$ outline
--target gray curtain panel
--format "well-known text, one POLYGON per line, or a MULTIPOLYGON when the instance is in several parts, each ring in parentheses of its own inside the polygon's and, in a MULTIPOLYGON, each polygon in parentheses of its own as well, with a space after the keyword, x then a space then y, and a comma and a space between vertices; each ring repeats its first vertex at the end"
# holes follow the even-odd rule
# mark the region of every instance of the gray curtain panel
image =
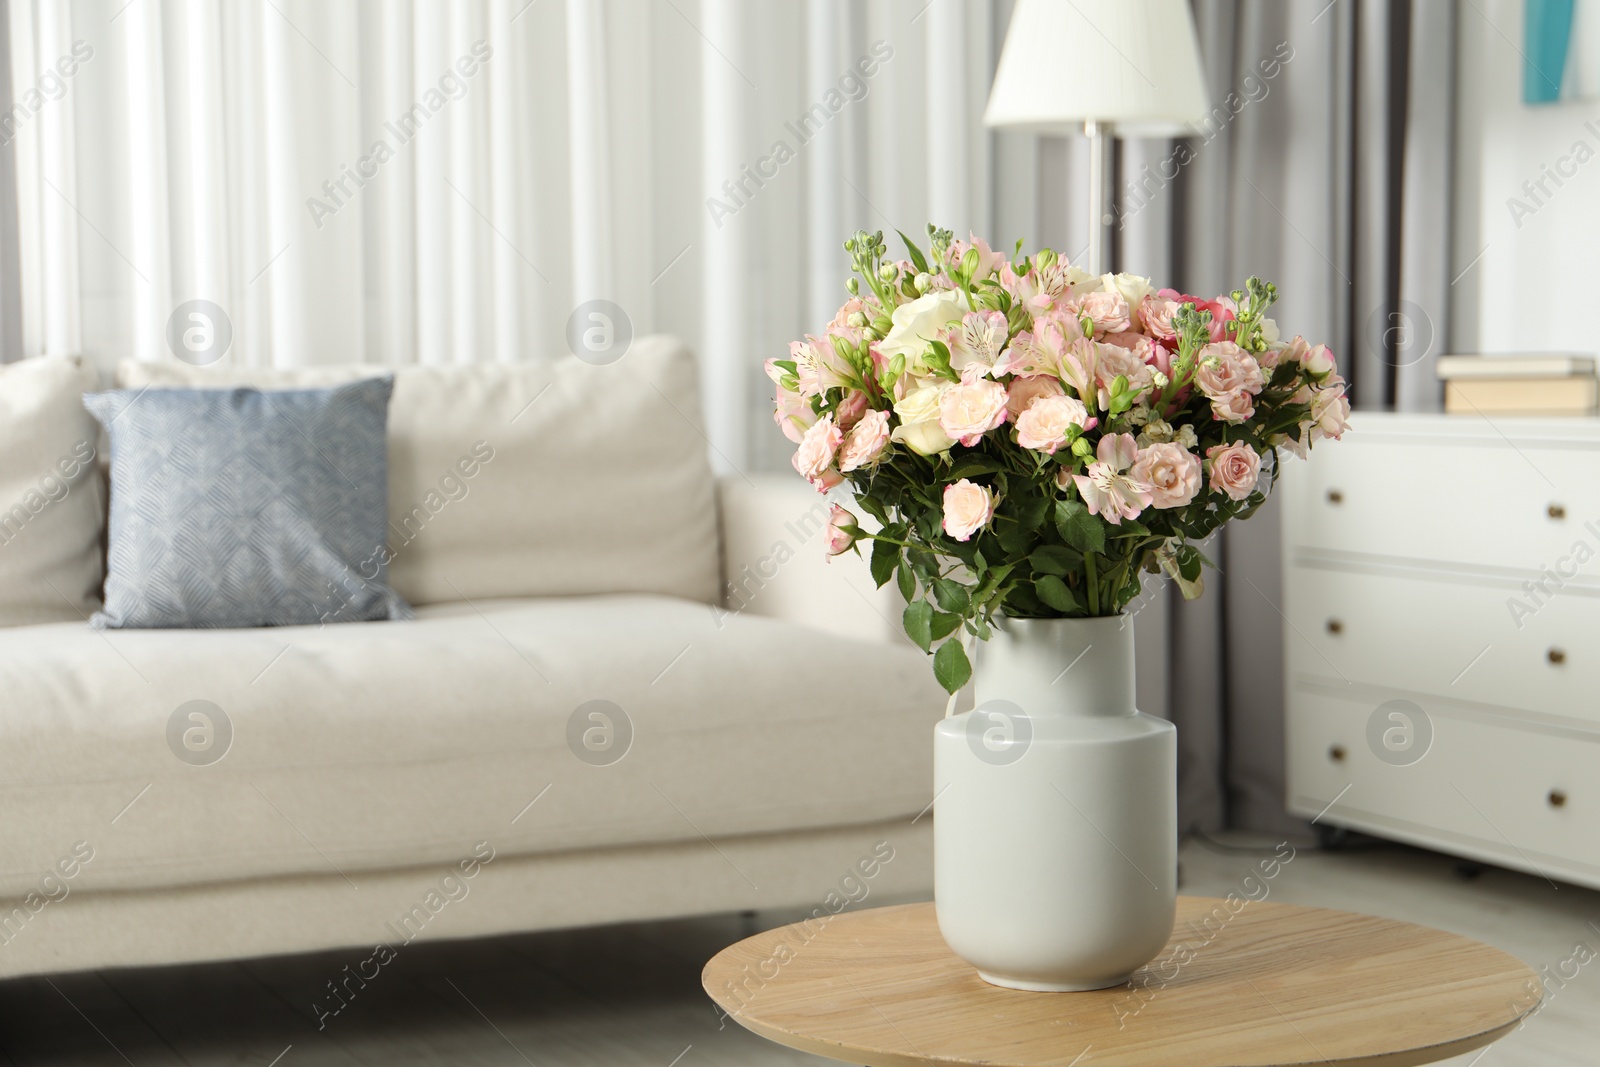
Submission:
MULTIPOLYGON (((1455 90, 1455 6, 1447 0, 1195 0, 1194 7, 1213 111, 1204 135, 1183 141, 1125 141, 1119 148, 1115 265, 1202 296, 1228 292, 1253 272, 1278 283, 1284 295, 1274 314, 1281 325, 1335 349, 1360 409, 1438 410, 1441 394, 1431 365, 1447 344, 1450 290, 1451 147, 1455 90)), ((1272 832, 1304 832, 1305 826, 1284 814, 1283 633, 1279 518, 1275 500, 1250 521, 1220 533, 1206 551, 1219 565, 1202 600, 1184 603, 1170 588, 1149 593, 1138 615, 1141 707, 1174 720, 1180 731, 1180 816, 1184 826, 1212 829, 1230 825, 1272 832)), ((1081 149, 1069 141, 1054 149, 1056 174, 1082 172, 1081 149)))

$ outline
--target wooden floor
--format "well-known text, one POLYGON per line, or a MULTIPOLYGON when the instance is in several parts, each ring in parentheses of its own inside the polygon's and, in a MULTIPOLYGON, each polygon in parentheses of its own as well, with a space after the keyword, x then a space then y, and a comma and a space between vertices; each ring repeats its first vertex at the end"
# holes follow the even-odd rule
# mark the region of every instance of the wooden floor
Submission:
MULTIPOLYGON (((769 1067, 830 1062, 775 1047, 718 1018, 697 985, 700 966, 715 950, 757 928, 789 920, 787 914, 763 913, 754 921, 730 916, 407 948, 319 1032, 312 1002, 327 1002, 326 983, 361 954, 348 952, 177 968, 67 975, 0 982, 0 1064, 267 1067, 446 1064, 551 1067, 769 1067)), ((1269 885, 1270 899, 1359 910, 1453 930, 1510 950, 1537 967, 1559 968, 1580 944, 1600 951, 1600 893, 1492 868, 1464 876, 1453 858, 1385 845, 1334 853, 1302 849, 1269 885)), ((1487 1051, 1450 1061, 1460 1067, 1589 1067, 1600 1062, 1600 958, 1551 983, 1546 1007, 1523 1029, 1487 1051)), ((1183 891, 1224 896, 1252 872, 1257 857, 1192 840, 1183 849, 1183 891)), ((1274 843, 1230 836, 1234 847, 1274 843)))

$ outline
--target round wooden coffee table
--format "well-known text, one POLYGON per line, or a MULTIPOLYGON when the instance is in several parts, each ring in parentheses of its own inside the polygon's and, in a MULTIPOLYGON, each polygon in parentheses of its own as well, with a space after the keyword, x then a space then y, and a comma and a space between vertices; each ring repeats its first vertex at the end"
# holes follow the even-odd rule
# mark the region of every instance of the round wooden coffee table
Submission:
POLYGON ((930 903, 878 908, 782 927, 744 940, 715 955, 702 973, 706 992, 739 1024, 775 1042, 834 1059, 876 1067, 983 1064, 998 1067, 1260 1067, 1318 1064, 1394 1067, 1435 1062, 1487 1045, 1513 1030, 1539 1003, 1542 988, 1534 970, 1508 954, 1459 935, 1359 914, 1265 902, 1229 905, 1220 899, 1182 897, 1168 948, 1125 986, 1090 992, 1026 993, 989 985, 945 946, 930 903))

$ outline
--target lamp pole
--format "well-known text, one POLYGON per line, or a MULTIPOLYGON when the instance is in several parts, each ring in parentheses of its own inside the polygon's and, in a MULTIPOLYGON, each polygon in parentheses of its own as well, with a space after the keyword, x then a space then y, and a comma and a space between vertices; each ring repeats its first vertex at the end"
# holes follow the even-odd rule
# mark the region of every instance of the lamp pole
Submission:
POLYGON ((1089 146, 1088 217, 1088 233, 1087 270, 1096 275, 1104 273, 1109 269, 1105 249, 1107 204, 1106 199, 1108 152, 1110 137, 1110 125, 1090 118, 1084 122, 1083 129, 1089 146))

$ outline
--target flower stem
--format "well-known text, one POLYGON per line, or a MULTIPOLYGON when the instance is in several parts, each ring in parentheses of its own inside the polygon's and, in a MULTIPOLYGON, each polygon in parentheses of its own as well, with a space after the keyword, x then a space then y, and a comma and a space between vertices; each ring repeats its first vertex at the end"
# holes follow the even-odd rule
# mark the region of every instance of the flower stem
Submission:
POLYGON ((1089 552, 1084 555, 1086 572, 1086 588, 1088 599, 1089 612, 1091 616, 1099 616, 1099 598, 1098 579, 1096 569, 1096 557, 1093 552, 1089 552))

